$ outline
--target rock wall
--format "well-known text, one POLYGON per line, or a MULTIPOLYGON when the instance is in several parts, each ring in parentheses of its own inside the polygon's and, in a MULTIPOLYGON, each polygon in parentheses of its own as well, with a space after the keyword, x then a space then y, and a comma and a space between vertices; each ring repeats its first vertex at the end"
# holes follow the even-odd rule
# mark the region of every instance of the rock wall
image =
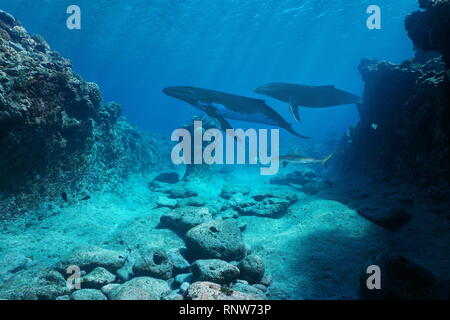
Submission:
MULTIPOLYGON (((348 173, 356 172, 371 175, 383 176, 387 179, 398 179, 416 184, 423 188, 438 188, 438 192, 445 191, 450 181, 450 170, 448 163, 450 156, 450 96, 448 72, 448 46, 450 42, 448 25, 450 14, 448 10, 450 1, 441 1, 427 2, 427 10, 414 13, 406 18, 406 27, 417 48, 415 57, 397 65, 385 61, 363 60, 359 68, 365 87, 362 104, 358 105, 360 122, 344 136, 341 143, 340 164, 342 171, 348 173), (427 52, 430 50, 439 50, 439 52, 427 52)), ((421 1, 423 6, 426 1, 421 1)))
POLYGON ((104 183, 123 178, 132 173, 151 171, 167 162, 162 155, 171 153, 164 152, 167 144, 161 137, 144 135, 120 117, 121 113, 120 105, 113 103, 103 104, 101 91, 95 83, 86 82, 72 70, 70 61, 60 56, 57 52, 51 51, 49 46, 42 37, 30 35, 19 22, 6 12, 0 11, 0 188, 0 197, 9 199, 8 205, 1 201, 0 212, 9 212, 32 202, 41 203, 43 198, 54 198, 72 189, 92 189, 104 183), (8 195, 14 195, 14 201, 8 195))
POLYGON ((446 69, 450 70, 450 2, 447 0, 419 0, 419 7, 425 11, 416 11, 407 16, 405 22, 405 26, 409 36, 416 47, 426 51, 436 51, 441 53, 446 65, 446 69))

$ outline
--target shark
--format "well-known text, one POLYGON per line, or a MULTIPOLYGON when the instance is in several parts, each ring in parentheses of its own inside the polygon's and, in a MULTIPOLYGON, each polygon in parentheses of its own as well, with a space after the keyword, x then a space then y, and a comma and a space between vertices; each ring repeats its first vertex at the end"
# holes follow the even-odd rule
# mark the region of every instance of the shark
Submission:
POLYGON ((268 96, 281 101, 286 102, 290 105, 290 110, 296 121, 300 123, 299 106, 314 108, 320 108, 360 103, 362 99, 354 94, 338 89, 334 85, 318 86, 314 86, 298 84, 284 83, 269 83, 255 89, 255 92, 264 95, 268 96))
POLYGON ((204 112, 209 116, 218 120, 221 125, 221 129, 225 131, 229 129, 233 129, 228 120, 236 120, 264 124, 283 128, 296 137, 304 139, 310 139, 300 134, 293 129, 291 124, 286 121, 282 116, 269 106, 262 100, 201 88, 182 86, 164 88, 163 92, 167 95, 183 101, 204 112))
POLYGON ((322 159, 309 157, 305 157, 298 155, 295 154, 291 155, 286 155, 278 157, 277 160, 281 162, 283 166, 284 167, 285 167, 289 164, 302 164, 306 165, 315 164, 321 164, 325 167, 329 166, 328 165, 328 162, 332 159, 335 154, 335 152, 334 152, 322 159))

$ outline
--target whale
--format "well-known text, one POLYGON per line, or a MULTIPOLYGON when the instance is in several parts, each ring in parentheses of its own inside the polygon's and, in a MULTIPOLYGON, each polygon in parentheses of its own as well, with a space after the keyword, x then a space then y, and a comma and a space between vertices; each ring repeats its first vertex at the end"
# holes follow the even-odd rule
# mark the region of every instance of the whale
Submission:
POLYGON ((204 112, 209 116, 218 120, 221 125, 221 129, 225 131, 229 129, 233 129, 228 120, 236 120, 262 124, 279 127, 287 131, 298 138, 309 139, 309 138, 300 134, 293 129, 291 124, 286 121, 282 116, 269 106, 262 100, 221 92, 208 89, 184 86, 176 86, 162 89, 164 93, 169 96, 183 101, 204 112))
POLYGON ((297 122, 300 122, 299 108, 300 106, 312 108, 321 108, 360 103, 362 99, 354 94, 338 89, 334 85, 318 86, 314 86, 298 84, 284 83, 270 83, 256 88, 255 92, 259 94, 265 95, 289 104, 291 112, 297 122))

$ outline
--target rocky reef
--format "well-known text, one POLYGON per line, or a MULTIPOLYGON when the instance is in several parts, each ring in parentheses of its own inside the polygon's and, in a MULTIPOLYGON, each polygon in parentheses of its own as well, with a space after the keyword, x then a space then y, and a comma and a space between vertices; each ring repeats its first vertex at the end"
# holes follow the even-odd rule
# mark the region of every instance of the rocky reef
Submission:
POLYGON ((88 192, 90 188, 125 177, 130 173, 149 171, 165 162, 161 159, 165 146, 159 137, 146 135, 141 133, 121 117, 121 106, 115 103, 103 104, 101 91, 95 83, 86 82, 72 70, 70 61, 53 51, 42 37, 30 35, 18 21, 6 12, 0 11, 0 189, 4 198, 0 207, 3 218, 7 213, 16 214, 19 208, 34 207, 44 200, 58 198, 64 191, 66 194, 88 192))
POLYGON ((445 61, 447 72, 450 68, 450 22, 449 18, 450 14, 450 2, 443 0, 419 0, 419 7, 425 11, 417 11, 410 14, 405 21, 405 26, 409 36, 413 42, 416 48, 426 51, 433 51, 440 52, 444 61, 445 61))
POLYGON ((365 85, 362 105, 358 105, 360 120, 356 126, 350 129, 342 140, 340 158, 342 172, 381 177, 386 180, 410 183, 414 184, 436 201, 445 202, 448 198, 448 185, 450 181, 450 170, 447 162, 450 157, 450 93, 448 71, 449 46, 450 41, 448 21, 450 1, 420 1, 421 7, 426 10, 414 12, 406 18, 406 28, 415 45, 416 53, 414 57, 398 65, 385 61, 362 59, 359 70, 365 85))

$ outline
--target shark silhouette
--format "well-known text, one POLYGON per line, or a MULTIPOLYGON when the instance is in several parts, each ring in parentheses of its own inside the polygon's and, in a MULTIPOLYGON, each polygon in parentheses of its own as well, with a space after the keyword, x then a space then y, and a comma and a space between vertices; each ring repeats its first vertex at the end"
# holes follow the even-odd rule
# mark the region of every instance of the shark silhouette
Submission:
POLYGON ((289 103, 291 113, 298 122, 300 121, 299 108, 301 106, 313 108, 321 108, 342 105, 359 103, 361 98, 348 92, 337 89, 334 85, 324 86, 313 86, 297 84, 283 83, 270 83, 256 88, 254 92, 274 98, 281 101, 289 103))
POLYGON ((335 154, 335 152, 334 152, 322 159, 309 157, 305 157, 295 154, 291 155, 287 155, 281 156, 277 158, 283 165, 283 167, 285 167, 289 164, 301 164, 305 165, 316 164, 321 164, 325 167, 329 166, 328 165, 328 162, 332 159, 335 154))
POLYGON ((287 121, 273 109, 266 104, 264 100, 255 99, 201 88, 177 86, 179 87, 169 87, 162 90, 167 95, 186 102, 191 105, 203 111, 209 116, 216 119, 220 122, 223 131, 233 128, 226 119, 243 121, 263 124, 280 127, 297 137, 305 139, 309 138, 297 133, 287 121))

